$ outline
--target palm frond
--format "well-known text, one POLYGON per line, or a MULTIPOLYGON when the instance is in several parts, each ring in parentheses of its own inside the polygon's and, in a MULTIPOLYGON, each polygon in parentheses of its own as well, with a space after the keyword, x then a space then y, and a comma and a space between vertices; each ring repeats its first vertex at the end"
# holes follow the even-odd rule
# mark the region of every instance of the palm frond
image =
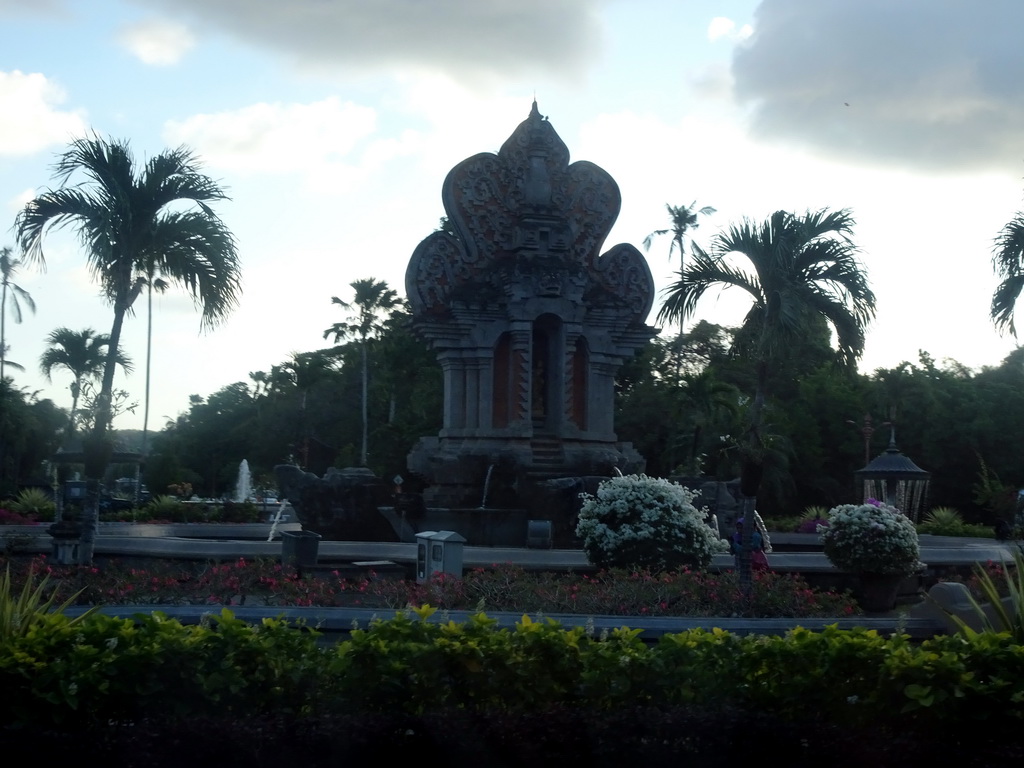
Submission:
POLYGON ((1016 338, 1017 334, 1014 321, 1014 315, 1016 303, 1024 287, 1024 213, 1017 213, 1012 221, 1005 226, 995 240, 992 259, 994 272, 1001 281, 993 293, 990 311, 990 317, 998 332, 1003 333, 1008 332, 1016 338))
POLYGON ((809 313, 823 317, 834 330, 843 359, 850 364, 863 352, 865 327, 875 315, 876 301, 857 256, 859 252, 852 240, 853 217, 849 210, 830 211, 824 209, 799 216, 778 210, 762 221, 743 219, 715 235, 708 254, 696 248, 693 264, 667 290, 659 319, 684 319, 694 314, 697 302, 713 283, 722 288, 738 286, 750 293, 753 303, 736 338, 751 343, 755 329, 762 340, 756 345, 766 353, 780 348, 806 330, 809 313), (730 266, 727 259, 742 258, 752 267, 752 273, 730 266))
POLYGON ((693 250, 693 257, 689 265, 679 272, 679 279, 668 287, 664 293, 665 299, 657 318, 657 322, 684 322, 694 315, 699 301, 707 291, 713 288, 723 289, 730 287, 737 287, 750 294, 755 304, 763 303, 763 297, 754 276, 729 264, 723 257, 710 254, 695 244, 693 250))
POLYGON ((993 294, 990 311, 990 317, 999 332, 1009 332, 1015 339, 1017 335, 1014 319, 1016 302, 1024 289, 1024 273, 1004 280, 999 284, 993 294))

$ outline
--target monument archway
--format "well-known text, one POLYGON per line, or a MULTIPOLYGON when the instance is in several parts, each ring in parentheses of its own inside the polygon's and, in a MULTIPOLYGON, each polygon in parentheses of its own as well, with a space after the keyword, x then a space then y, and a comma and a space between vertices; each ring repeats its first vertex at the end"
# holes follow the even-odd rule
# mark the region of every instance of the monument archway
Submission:
POLYGON ((604 170, 587 161, 569 162, 569 151, 534 103, 530 113, 496 153, 480 153, 452 168, 442 186, 442 199, 451 230, 433 232, 414 250, 405 277, 414 330, 433 347, 444 372, 444 417, 439 435, 421 439, 408 458, 409 469, 427 479, 427 504, 458 506, 478 502, 482 485, 495 467, 522 483, 531 479, 643 471, 644 460, 629 444, 619 442, 614 431, 614 377, 620 366, 658 332, 645 322, 653 304, 654 284, 645 258, 633 245, 619 244, 604 253, 599 252, 622 204, 616 183, 604 170))

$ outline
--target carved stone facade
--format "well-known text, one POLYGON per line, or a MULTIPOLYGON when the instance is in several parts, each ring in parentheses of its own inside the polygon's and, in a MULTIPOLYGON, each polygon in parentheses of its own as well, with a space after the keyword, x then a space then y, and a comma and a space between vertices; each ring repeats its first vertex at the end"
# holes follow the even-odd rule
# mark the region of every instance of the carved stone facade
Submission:
POLYGON ((597 165, 582 161, 569 164, 569 151, 534 103, 530 114, 496 153, 480 153, 454 166, 443 183, 442 198, 451 231, 432 233, 415 249, 406 272, 406 288, 417 332, 436 352, 444 374, 444 426, 437 437, 421 439, 409 457, 409 468, 432 484, 425 495, 429 504, 448 506, 483 505, 482 489, 491 474, 496 488, 552 476, 609 474, 615 466, 625 473, 643 470, 644 460, 629 444, 618 443, 613 424, 614 377, 620 365, 658 332, 645 322, 654 298, 654 283, 645 259, 635 247, 623 243, 600 255, 601 247, 618 214, 622 200, 614 179, 597 165))

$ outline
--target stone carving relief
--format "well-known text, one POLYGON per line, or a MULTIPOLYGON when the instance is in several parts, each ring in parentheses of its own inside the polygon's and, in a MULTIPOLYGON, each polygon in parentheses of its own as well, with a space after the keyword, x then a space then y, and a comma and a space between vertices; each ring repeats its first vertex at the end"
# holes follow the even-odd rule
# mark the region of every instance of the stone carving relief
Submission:
POLYGON ((586 291, 598 302, 630 307, 641 324, 653 301, 653 284, 643 256, 631 246, 620 245, 602 257, 598 253, 619 212, 621 201, 618 187, 609 174, 593 163, 580 161, 570 164, 567 148, 534 104, 531 114, 496 153, 478 153, 455 166, 445 179, 442 195, 445 210, 458 237, 436 231, 416 248, 408 268, 406 289, 414 313, 443 314, 453 298, 478 293, 483 297, 514 293, 581 297, 586 291))

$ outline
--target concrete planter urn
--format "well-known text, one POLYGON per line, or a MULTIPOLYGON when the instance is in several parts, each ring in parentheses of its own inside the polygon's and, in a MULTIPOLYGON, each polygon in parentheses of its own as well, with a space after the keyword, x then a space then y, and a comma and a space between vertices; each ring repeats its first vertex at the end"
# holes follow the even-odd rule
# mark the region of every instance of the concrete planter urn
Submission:
POLYGON ((905 576, 898 574, 883 574, 863 572, 858 575, 860 586, 858 594, 858 601, 864 610, 871 613, 885 612, 895 608, 900 586, 905 576))

